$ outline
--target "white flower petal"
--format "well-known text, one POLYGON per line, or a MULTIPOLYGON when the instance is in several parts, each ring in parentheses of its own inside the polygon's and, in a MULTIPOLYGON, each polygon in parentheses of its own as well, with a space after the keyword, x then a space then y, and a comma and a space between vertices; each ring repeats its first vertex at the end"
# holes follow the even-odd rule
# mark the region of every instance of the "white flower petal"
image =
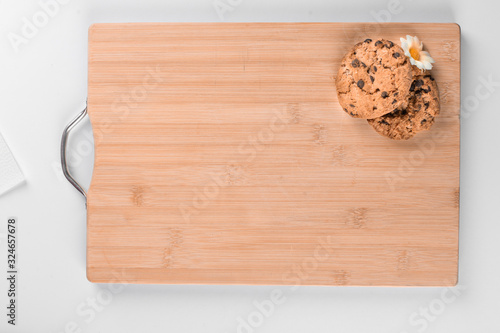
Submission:
POLYGON ((410 57, 409 60, 410 58, 410 62, 412 65, 416 65, 417 63, 417 62, 414 58, 410 57))
POLYGON ((428 70, 432 69, 433 66, 431 66, 433 65, 429 62, 426 61, 422 63, 425 69, 428 70))
POLYGON ((410 55, 409 50, 405 50, 405 54, 404 52, 405 56, 406 56, 410 58, 411 58, 411 53, 410 55))
POLYGON ((409 51, 409 47, 406 41, 401 44, 402 49, 406 52, 409 51))
POLYGON ((422 51, 421 54, 421 58, 425 61, 427 61, 431 63, 435 63, 435 60, 431 57, 429 53, 425 51, 422 51))
POLYGON ((424 67, 423 63, 419 61, 415 61, 414 65, 420 69, 424 69, 424 67))
POLYGON ((434 59, 430 58, 424 58, 426 57, 419 59, 423 62, 429 63, 430 64, 434 63, 434 61, 429 61, 434 59))

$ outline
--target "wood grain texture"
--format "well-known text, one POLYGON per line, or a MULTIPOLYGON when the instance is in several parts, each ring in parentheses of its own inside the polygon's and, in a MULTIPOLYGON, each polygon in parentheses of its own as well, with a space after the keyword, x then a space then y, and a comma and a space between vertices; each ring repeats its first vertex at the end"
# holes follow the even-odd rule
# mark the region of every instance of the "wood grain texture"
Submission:
POLYGON ((216 284, 412 286, 441 286, 457 284, 458 254, 460 113, 460 28, 452 24, 271 23, 170 23, 162 24, 98 24, 90 27, 88 109, 95 135, 95 167, 88 195, 87 276, 93 282, 216 284), (391 141, 374 132, 366 121, 350 118, 338 105, 334 81, 342 56, 359 40, 382 37, 398 42, 406 34, 418 36, 437 62, 432 72, 439 86, 443 111, 432 129, 406 142, 391 141))

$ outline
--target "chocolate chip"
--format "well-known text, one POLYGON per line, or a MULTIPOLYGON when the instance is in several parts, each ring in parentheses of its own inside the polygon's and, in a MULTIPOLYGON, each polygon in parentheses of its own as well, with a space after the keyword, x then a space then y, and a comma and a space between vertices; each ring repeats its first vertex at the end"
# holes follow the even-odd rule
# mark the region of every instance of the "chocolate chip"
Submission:
POLYGON ((423 125, 427 120, 428 119, 424 119, 421 121, 421 125, 423 125))
POLYGON ((386 125, 390 125, 386 120, 382 119, 380 123, 386 125))
POLYGON ((375 66, 373 66, 373 71, 376 72, 377 72, 377 67, 375 66))
POLYGON ((404 110, 401 110, 401 115, 406 115, 408 113, 406 109, 402 109, 404 110))
POLYGON ((373 106, 373 110, 377 110, 377 107, 375 106, 373 106))
POLYGON ((360 63, 358 59, 354 59, 351 64, 352 66, 352 67, 356 68, 359 67, 360 63))
POLYGON ((395 91, 394 96, 397 96, 398 94, 398 92, 396 92, 395 91))
POLYGON ((357 83, 357 85, 361 90, 364 86, 364 81, 363 80, 359 80, 357 83))
POLYGON ((390 43, 383 45, 387 48, 392 48, 394 45, 395 44, 391 41, 388 42, 390 43))
POLYGON ((394 59, 395 58, 396 58, 400 57, 400 53, 396 52, 393 54, 394 59))
POLYGON ((374 77, 370 75, 370 79, 372 83, 374 82, 375 78, 374 77))
POLYGON ((350 115, 353 116, 354 116, 354 113, 353 112, 349 112, 350 115))
POLYGON ((352 104, 348 105, 352 108, 355 108, 355 105, 352 104))
POLYGON ((419 88, 424 84, 423 80, 420 79, 416 81, 416 87, 419 88))
POLYGON ((386 98, 390 95, 385 91, 384 90, 381 94, 381 95, 382 98, 386 98))
POLYGON ((436 80, 431 76, 430 79, 432 81, 436 80))
POLYGON ((410 88, 410 92, 413 92, 415 89, 415 81, 413 81, 410 88))
POLYGON ((344 111, 348 113, 349 111, 348 112, 347 108, 344 108, 344 111))
POLYGON ((395 104, 397 101, 395 98, 392 103, 393 104, 395 104))
POLYGON ((425 102, 424 105, 425 105, 425 109, 426 111, 429 107, 429 102, 425 102))
POLYGON ((374 45, 377 46, 383 43, 381 42, 383 41, 378 40, 377 43, 376 41, 374 45))
POLYGON ((363 42, 368 43, 372 42, 372 39, 367 39, 363 42))
POLYGON ((361 64, 365 69, 367 66, 365 63, 361 62, 361 64))

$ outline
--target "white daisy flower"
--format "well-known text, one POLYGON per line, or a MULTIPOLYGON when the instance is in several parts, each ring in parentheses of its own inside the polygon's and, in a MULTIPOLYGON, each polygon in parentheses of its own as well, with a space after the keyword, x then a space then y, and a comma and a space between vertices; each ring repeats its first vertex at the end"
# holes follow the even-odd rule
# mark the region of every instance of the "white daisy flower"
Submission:
POLYGON ((423 48, 423 43, 419 41, 418 37, 414 37, 407 35, 405 39, 400 37, 401 44, 406 56, 409 57, 411 64, 416 66, 420 69, 424 70, 428 70, 432 69, 432 65, 435 61, 428 52, 422 50, 423 48))

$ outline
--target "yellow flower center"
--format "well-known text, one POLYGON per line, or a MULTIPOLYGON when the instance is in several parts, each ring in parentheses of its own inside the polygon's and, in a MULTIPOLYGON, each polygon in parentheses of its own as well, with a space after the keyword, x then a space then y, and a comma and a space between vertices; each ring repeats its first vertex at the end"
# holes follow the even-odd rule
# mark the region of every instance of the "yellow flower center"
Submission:
POLYGON ((409 52, 410 52, 411 57, 416 60, 419 60, 420 58, 420 54, 418 50, 414 48, 410 48, 409 52))

